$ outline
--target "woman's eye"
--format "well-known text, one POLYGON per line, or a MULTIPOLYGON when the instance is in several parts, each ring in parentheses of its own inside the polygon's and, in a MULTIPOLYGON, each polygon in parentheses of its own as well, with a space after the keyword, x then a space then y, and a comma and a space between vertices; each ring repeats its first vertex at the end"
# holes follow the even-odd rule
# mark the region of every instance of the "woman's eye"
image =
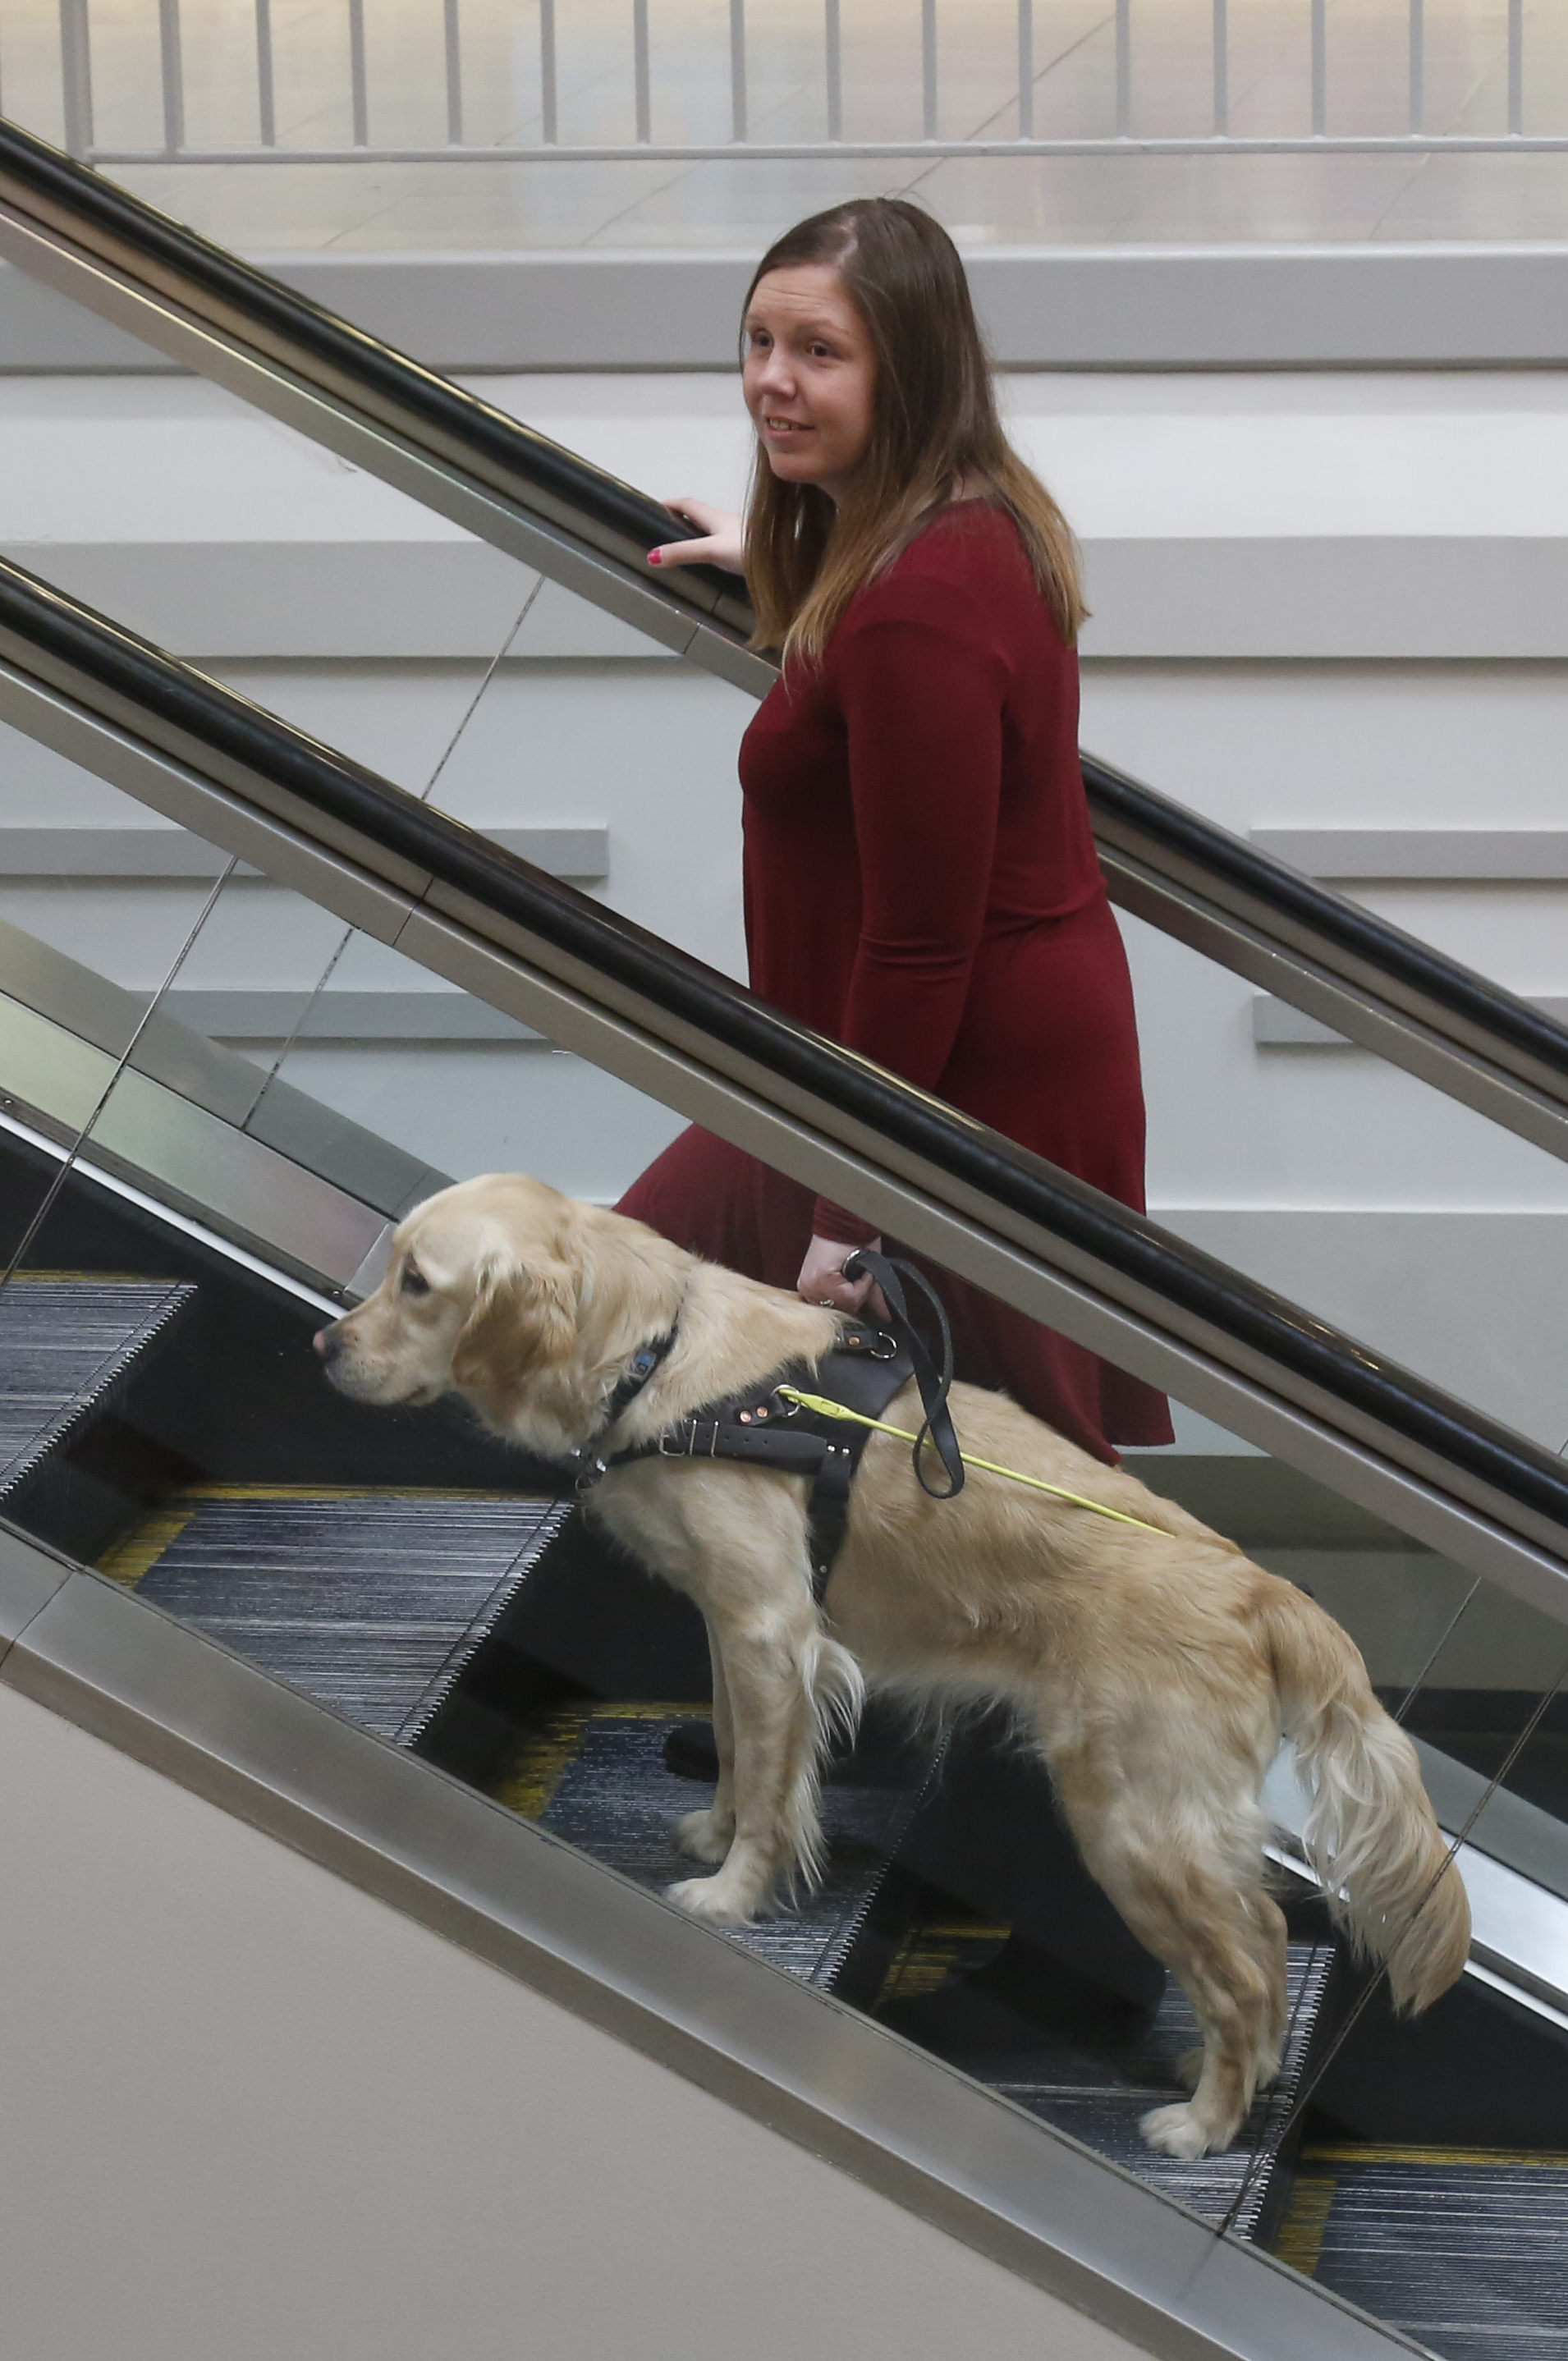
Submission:
POLYGON ((424 1297, 431 1291, 429 1281, 412 1266, 406 1268, 401 1281, 402 1291, 415 1297, 424 1297))

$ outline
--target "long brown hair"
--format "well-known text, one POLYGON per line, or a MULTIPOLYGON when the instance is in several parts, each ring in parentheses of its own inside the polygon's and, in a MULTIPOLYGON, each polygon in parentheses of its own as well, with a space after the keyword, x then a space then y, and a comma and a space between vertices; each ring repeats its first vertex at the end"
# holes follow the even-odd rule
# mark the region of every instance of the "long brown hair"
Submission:
POLYGON ((857 589, 894 558, 962 486, 976 485, 1015 522, 1041 594, 1067 643, 1072 645, 1085 614, 1075 538, 1049 491, 1009 446, 998 416, 991 372, 960 258, 945 230, 920 208, 901 199, 856 199, 812 216, 779 238, 762 258, 746 295, 747 309, 761 280, 774 269, 817 264, 832 267, 870 336, 875 370, 871 440, 839 509, 819 487, 778 479, 760 448, 754 459, 747 523, 747 573, 757 620, 753 644, 814 664, 857 589))

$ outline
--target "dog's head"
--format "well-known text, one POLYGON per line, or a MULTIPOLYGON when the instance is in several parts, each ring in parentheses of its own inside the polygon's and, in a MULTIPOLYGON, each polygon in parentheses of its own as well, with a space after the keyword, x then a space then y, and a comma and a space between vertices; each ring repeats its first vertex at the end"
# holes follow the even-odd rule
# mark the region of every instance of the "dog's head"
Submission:
POLYGON ((355 1400, 378 1405, 424 1405, 457 1389, 493 1416, 517 1389, 572 1359, 576 1343, 580 1260, 573 1234, 577 1208, 553 1190, 524 1176, 491 1175, 445 1190, 418 1208, 394 1234, 386 1277, 361 1306, 316 1334, 315 1346, 333 1385, 355 1400))

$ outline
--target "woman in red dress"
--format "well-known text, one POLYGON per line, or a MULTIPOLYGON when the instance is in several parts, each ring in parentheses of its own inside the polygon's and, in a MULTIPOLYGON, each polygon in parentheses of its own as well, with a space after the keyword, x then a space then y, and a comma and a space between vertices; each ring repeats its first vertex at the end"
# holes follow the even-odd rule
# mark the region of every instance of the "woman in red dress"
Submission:
MULTIPOLYGON (((761 446, 747 521, 681 499, 703 537, 652 552, 651 565, 711 561, 746 571, 758 616, 758 645, 783 648, 784 671, 742 740, 745 906, 751 989, 777 1008, 954 1105, 1128 1205, 1143 1210, 1144 1115, 1131 980, 1095 855, 1077 752, 1078 680, 1073 642, 1082 614, 1073 540, 1050 497, 1005 442, 958 251, 937 223, 902 200, 855 201, 801 224, 763 258, 746 303, 744 387, 761 446)), ((855 1246, 878 1241, 866 1223, 701 1130, 688 1130, 634 1183, 619 1208, 701 1255, 848 1310, 864 1296, 841 1272, 855 1246)), ((949 1273, 932 1270, 951 1317, 959 1376, 1007 1392, 1076 1443, 1111 1462, 1117 1444, 1171 1440, 1164 1396, 949 1273)))

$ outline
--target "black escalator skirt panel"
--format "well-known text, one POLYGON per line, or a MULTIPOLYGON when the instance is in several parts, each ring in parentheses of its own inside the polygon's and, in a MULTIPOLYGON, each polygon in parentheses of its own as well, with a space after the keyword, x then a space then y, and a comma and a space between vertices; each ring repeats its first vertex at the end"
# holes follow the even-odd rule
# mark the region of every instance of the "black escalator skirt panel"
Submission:
POLYGON ((0 1291, 0 1508, 6 1507, 49 1455, 107 1403, 142 1355, 166 1332, 197 1290, 186 1283, 151 1279, 18 1273, 0 1291))
MULTIPOLYGON (((415 1746, 569 1514, 570 1505, 546 1499, 432 1495, 288 1493, 233 1489, 189 1496, 148 1532, 156 1559, 136 1585, 141 1596, 349 1720, 403 1748, 415 1746)), ((104 1567, 123 1579, 136 1569, 123 1559, 104 1567)))
MULTIPOLYGON (((679 1879, 713 1873, 677 1850, 671 1831, 677 1817, 709 1805, 714 1789, 668 1772, 663 1756, 670 1728, 704 1708, 672 1704, 578 1703, 554 1711, 526 1750, 510 1782, 495 1790, 498 1798, 594 1859, 654 1892, 679 1879)), ((773 1916, 724 1934, 756 1957, 823 1989, 838 1989, 889 1874, 891 1859, 914 1807, 916 1793, 906 1788, 828 1784, 822 1791, 821 1816, 828 1858, 817 1890, 785 1899, 773 1916)))
POLYGON ((1568 2361, 1568 2154, 1506 2154, 1486 2150, 1312 2147, 1304 2154, 1277 2250, 1280 2257, 1450 2361, 1568 2361))

